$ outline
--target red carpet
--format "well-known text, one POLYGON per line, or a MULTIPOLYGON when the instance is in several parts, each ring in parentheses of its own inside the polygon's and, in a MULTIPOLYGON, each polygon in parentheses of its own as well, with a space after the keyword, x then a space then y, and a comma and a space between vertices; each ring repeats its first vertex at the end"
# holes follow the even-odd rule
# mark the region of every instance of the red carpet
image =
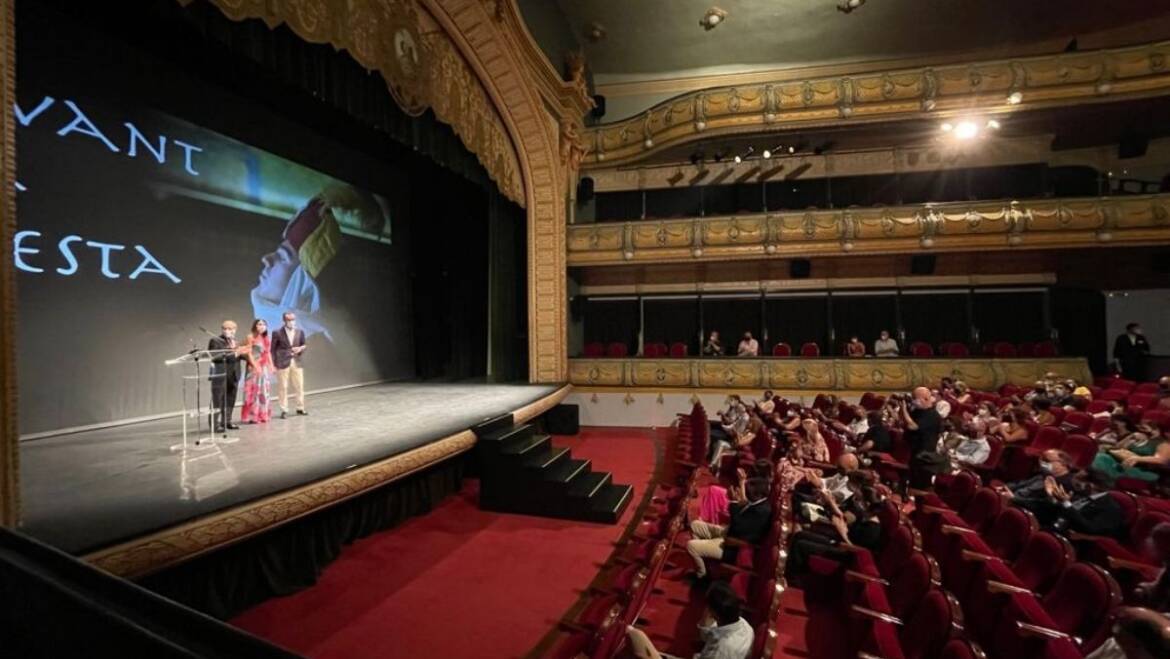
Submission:
POLYGON ((583 429, 578 437, 554 437, 554 444, 571 448, 575 457, 590 458, 595 469, 612 471, 615 482, 634 485, 634 499, 619 524, 612 526, 483 512, 476 507, 477 481, 468 481, 460 494, 448 500, 429 514, 357 542, 327 569, 314 587, 288 597, 271 600, 240 615, 231 623, 294 651, 316 658, 403 657, 521 657, 531 652, 578 599, 615 547, 611 544, 622 535, 654 474, 656 439, 673 430, 620 429, 583 429))

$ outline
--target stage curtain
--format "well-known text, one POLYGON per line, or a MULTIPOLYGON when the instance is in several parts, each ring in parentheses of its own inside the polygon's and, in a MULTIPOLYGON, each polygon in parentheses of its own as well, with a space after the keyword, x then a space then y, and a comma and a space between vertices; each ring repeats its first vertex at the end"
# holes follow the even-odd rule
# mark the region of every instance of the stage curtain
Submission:
POLYGON ((1009 292, 985 292, 976 291, 974 298, 974 325, 980 329, 980 342, 984 344, 1005 341, 1015 344, 1042 340, 1046 338, 1044 330, 1045 324, 1043 299, 1044 293, 1033 291, 1009 292))
POLYGON ((411 517, 428 513, 446 497, 460 490, 466 460, 471 459, 465 454, 285 525, 261 535, 144 578, 140 584, 161 595, 221 619, 229 618, 272 597, 288 594, 313 585, 325 567, 337 558, 346 545, 370 534, 396 526, 411 517))
MULTIPOLYGON (((768 298, 766 302, 766 322, 768 331, 767 354, 771 354, 771 349, 775 344, 783 342, 790 345, 794 355, 798 354, 803 342, 816 342, 820 347, 823 355, 832 355, 826 344, 828 323, 827 316, 827 298, 821 294, 813 296, 797 296, 768 298)), ((762 344, 761 351, 766 348, 762 344)))
MULTIPOLYGON (((970 343, 970 321, 967 308, 968 296, 966 292, 948 293, 931 293, 913 294, 904 292, 900 301, 901 315, 907 343, 919 341, 928 343, 937 351, 942 342, 955 342, 965 344, 970 343)), ((909 345, 901 346, 904 354, 909 354, 909 345)))
POLYGON ((64 553, 12 531, 0 527, 0 599, 0 655, 25 659, 94 656, 110 656, 164 658, 245 657, 260 659, 291 659, 298 656, 136 585, 96 569, 64 553))
POLYGON ((644 343, 659 342, 668 345, 677 342, 686 343, 691 356, 699 354, 698 323, 698 298, 658 298, 648 297, 643 299, 644 319, 644 343))
POLYGON ((603 300, 587 299, 584 305, 584 331, 586 343, 599 342, 606 344, 617 342, 626 343, 628 352, 632 355, 636 353, 639 327, 639 303, 636 298, 615 300, 603 300))

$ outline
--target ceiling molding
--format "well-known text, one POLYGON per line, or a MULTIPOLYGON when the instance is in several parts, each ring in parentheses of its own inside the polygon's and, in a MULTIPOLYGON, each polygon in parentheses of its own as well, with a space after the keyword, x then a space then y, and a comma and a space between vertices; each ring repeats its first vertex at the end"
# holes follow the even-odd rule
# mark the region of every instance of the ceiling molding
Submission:
POLYGON ((570 226, 567 234, 569 267, 619 265, 635 263, 671 263, 871 254, 930 253, 988 250, 1047 249, 1105 246, 1170 244, 1170 194, 1117 197, 945 203, 881 208, 849 208, 837 210, 818 210, 570 226))
POLYGON ((810 279, 785 279, 721 282, 652 283, 581 285, 578 294, 582 296, 641 295, 675 294, 680 295, 720 292, 740 292, 770 294, 799 291, 813 291, 817 292, 868 289, 884 290, 932 288, 964 288, 988 286, 1054 285, 1057 280, 1055 273, 1022 273, 990 275, 932 275, 830 278, 810 279))
POLYGON ((875 72, 856 76, 841 76, 711 88, 674 98, 624 121, 587 128, 585 135, 585 168, 632 163, 667 147, 716 136, 780 131, 821 126, 835 126, 953 116, 973 112, 993 113, 1160 96, 1170 93, 1170 41, 1127 48, 1056 54, 1036 57, 875 72), (1008 95, 1020 91, 1024 101, 1018 105, 1008 104, 1008 95))

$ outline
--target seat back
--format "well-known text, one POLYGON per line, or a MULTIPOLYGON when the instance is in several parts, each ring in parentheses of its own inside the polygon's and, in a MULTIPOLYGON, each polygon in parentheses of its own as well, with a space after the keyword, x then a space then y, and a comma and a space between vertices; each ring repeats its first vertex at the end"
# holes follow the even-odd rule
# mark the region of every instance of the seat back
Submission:
MULTIPOLYGON (((1135 510, 1133 519, 1126 521, 1129 527, 1132 546, 1137 553, 1144 554, 1147 550, 1147 541, 1155 526, 1165 522, 1170 522, 1170 514, 1162 510, 1139 511, 1135 510)), ((1124 495, 1134 500, 1136 505, 1136 498, 1126 493, 1119 493, 1111 492, 1111 494, 1124 495)))
POLYGON ((1006 342, 998 342, 992 345, 992 356, 999 358, 1013 358, 1017 356, 1018 352, 1016 348, 1013 344, 1006 342))
POLYGON ((1018 357, 1035 357, 1036 344, 1031 342, 1021 342, 1016 347, 1016 352, 1018 357))
POLYGON ((939 655, 942 648, 950 638, 960 635, 962 630, 962 617, 958 604, 951 595, 938 588, 933 588, 928 591, 915 609, 911 617, 898 631, 904 655, 907 659, 933 659, 939 655))
POLYGON ((1157 404, 1158 398, 1158 393, 1130 393, 1127 400, 1131 407, 1137 407, 1148 408, 1157 404))
POLYGON ((939 655, 939 659, 986 659, 986 655, 980 647, 975 642, 965 638, 955 638, 948 641, 943 647, 939 655))
POLYGON ((1098 446, 1094 440, 1085 435, 1075 434, 1066 437, 1061 447, 1072 459, 1074 467, 1078 470, 1082 470, 1088 468, 1092 463, 1098 451, 1098 446))
POLYGON ((687 344, 682 342, 676 342, 671 344, 670 349, 670 356, 676 358, 687 357, 689 352, 687 344))
POLYGON ((1048 340, 1035 343, 1034 354, 1035 357, 1054 357, 1059 355, 1059 350, 1055 342, 1048 340))
POLYGON ((969 357, 970 352, 966 344, 957 342, 948 343, 945 354, 950 357, 969 357))
POLYGON ((919 341, 915 341, 910 346, 910 354, 915 357, 931 357, 934 355, 934 351, 931 345, 927 343, 919 341))
POLYGON ((1005 507, 999 513, 982 536, 984 540, 1001 559, 1011 562, 1017 559, 1033 533, 1037 532, 1038 526, 1037 521, 1033 515, 1023 509, 1012 507, 1005 507))
POLYGON ((907 562, 920 543, 916 535, 916 531, 907 525, 899 524, 889 533, 887 541, 876 558, 878 570, 881 575, 886 576, 897 574, 907 562))
POLYGON ((974 494, 971 499, 963 508, 959 516, 974 530, 980 531, 992 521, 999 513, 1003 505, 1001 496, 993 489, 989 487, 980 487, 974 494))
POLYGON ((791 346, 788 343, 780 342, 773 346, 772 353, 773 356, 779 356, 786 357, 791 356, 792 352, 791 346))
POLYGON ((1122 391, 1127 394, 1134 390, 1138 384, 1134 381, 1120 378, 1111 381, 1108 385, 1108 389, 1122 391))
POLYGON ((800 354, 803 357, 816 357, 820 356, 820 349, 818 344, 814 342, 807 342, 801 345, 800 354))
POLYGON ((1045 531, 1040 531, 1032 534, 1017 559, 1012 565, 1012 570, 1026 588, 1034 592, 1046 593, 1067 566, 1075 559, 1075 553, 1069 541, 1062 537, 1045 531))
POLYGON ((1034 451, 1039 452, 1048 450, 1061 448, 1066 438, 1066 433, 1058 427, 1052 426, 1040 426, 1037 431, 1030 446, 1034 451))
POLYGON ((605 347, 603 343, 599 342, 590 342, 585 344, 583 352, 585 357, 603 357, 605 354, 605 347))
POLYGON ((626 344, 621 342, 610 342, 606 348, 606 356, 612 358, 628 356, 628 348, 626 344))
POLYGON ((1080 434, 1087 434, 1092 426, 1093 420, 1093 416, 1085 412, 1077 411, 1066 413, 1062 422, 1064 425, 1072 427, 1074 432, 1080 434))
POLYGON ((951 478, 945 492, 940 495, 943 501, 953 510, 961 510, 965 507, 980 485, 980 478, 970 471, 960 471, 951 478))
POLYGON ((897 575, 889 580, 888 597, 892 613, 905 621, 914 608, 923 598, 933 585, 937 585, 939 577, 937 564, 923 552, 913 552, 897 575))
POLYGON ((1059 630, 1078 638, 1082 639, 1082 649, 1087 653, 1097 648, 1109 635, 1112 622, 1111 614, 1122 602, 1121 589, 1115 580, 1100 567, 1087 563, 1074 563, 1066 568, 1051 590, 1043 597, 1042 604, 1057 626, 1059 630))

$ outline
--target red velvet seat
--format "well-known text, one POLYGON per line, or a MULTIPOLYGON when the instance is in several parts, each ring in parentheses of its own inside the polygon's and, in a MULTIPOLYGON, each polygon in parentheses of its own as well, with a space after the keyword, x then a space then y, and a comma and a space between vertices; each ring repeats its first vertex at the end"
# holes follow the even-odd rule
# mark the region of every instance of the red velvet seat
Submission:
POLYGON ((812 342, 807 342, 801 345, 800 354, 801 357, 819 357, 821 353, 818 343, 812 342))
POLYGON ((1129 396, 1128 392, 1121 389, 1110 388, 1102 392, 1099 400, 1104 401, 1114 401, 1125 400, 1129 396))
POLYGON ((1072 459, 1075 469, 1079 470, 1083 470, 1089 467, 1092 463, 1098 451, 1098 445, 1094 440, 1085 435, 1076 434, 1067 436, 1061 447, 1072 459))
POLYGON ((1031 342, 1022 342, 1016 346, 1016 355, 1020 357, 1035 357, 1036 344, 1031 342))
POLYGON ((675 358, 684 358, 688 356, 689 350, 687 344, 682 342, 676 342, 671 344, 670 349, 670 357, 675 358))
POLYGON ((1035 343, 1034 356, 1038 358, 1044 358, 1055 357, 1059 355, 1059 350, 1055 342, 1048 340, 1035 343))
POLYGON ((986 656, 981 647, 971 640, 964 638, 955 638, 947 642, 943 647, 939 655, 939 659, 986 659, 986 656))
POLYGON ((1030 444, 1024 448, 1024 452, 1029 455, 1037 456, 1049 450, 1060 449, 1064 443, 1066 438, 1066 432, 1055 426, 1042 426, 1038 428, 1036 433, 1030 444))
POLYGON ((997 342, 992 345, 992 356, 999 358, 1013 358, 1018 356, 1017 348, 1013 344, 1006 342, 997 342))
POLYGON ((1075 553, 1069 541, 1062 537, 1045 531, 1033 533, 1017 558, 1011 565, 1011 572, 1023 587, 1033 592, 1042 593, 1048 590, 1067 566, 1075 560, 1075 553))
POLYGON ((1112 613, 1121 603, 1121 591, 1116 581, 1100 567, 1086 563, 1074 563, 1064 571, 1054 586, 1039 602, 1054 622, 1058 630, 1080 640, 1078 644, 1083 652, 1088 653, 1100 646, 1111 634, 1112 613))
POLYGON ((890 612, 899 617, 905 619, 933 586, 937 586, 941 579, 939 568, 935 560, 922 552, 913 552, 897 575, 889 580, 887 595, 890 607, 890 612))
POLYGON ((1111 390, 1123 391, 1127 394, 1131 392, 1136 388, 1137 384, 1135 381, 1119 378, 1118 378, 1111 381, 1108 385, 1108 389, 1111 390))
POLYGON ((603 357, 605 354, 605 347, 603 343, 599 342, 592 342, 584 344, 583 356, 593 358, 603 357))
POLYGON ((1038 522, 1032 514, 1022 509, 1011 507, 1005 507, 989 525, 982 538, 989 548, 1001 559, 1010 562, 1015 561, 1020 555, 1033 534, 1037 532, 1039 528, 1038 522))
POLYGON ((910 354, 914 357, 934 357, 934 351, 931 345, 927 343, 919 341, 915 341, 910 346, 910 354))
POLYGON ((788 357, 792 355, 792 350, 790 345, 786 343, 781 342, 774 345, 772 351, 772 356, 783 357, 788 357))
POLYGON ((955 342, 940 344, 940 353, 953 358, 964 358, 969 356, 970 352, 966 344, 955 342))
POLYGON ((1157 393, 1130 393, 1126 402, 1132 407, 1148 408, 1157 405, 1159 395, 1157 393))
POLYGON ((1112 408, 1110 401, 1098 399, 1096 399, 1090 402, 1086 410, 1088 414, 1093 415, 1111 410, 1112 408))
POLYGON ((610 342, 606 348, 606 356, 612 358, 617 358, 626 357, 628 354, 628 348, 625 343, 617 342, 610 342))
POLYGON ((1146 382, 1137 384, 1132 393, 1148 393, 1155 394, 1159 393, 1159 388, 1157 382, 1146 382))
POLYGON ((963 618, 957 601, 943 590, 936 588, 930 590, 914 609, 913 613, 898 630, 904 656, 908 659, 932 659, 939 656, 943 647, 950 639, 961 635, 963 618))
POLYGON ((1085 412, 1076 411, 1066 413, 1061 423, 1066 427, 1072 428, 1071 431, 1080 434, 1086 434, 1090 431, 1093 421, 1093 416, 1085 412))

